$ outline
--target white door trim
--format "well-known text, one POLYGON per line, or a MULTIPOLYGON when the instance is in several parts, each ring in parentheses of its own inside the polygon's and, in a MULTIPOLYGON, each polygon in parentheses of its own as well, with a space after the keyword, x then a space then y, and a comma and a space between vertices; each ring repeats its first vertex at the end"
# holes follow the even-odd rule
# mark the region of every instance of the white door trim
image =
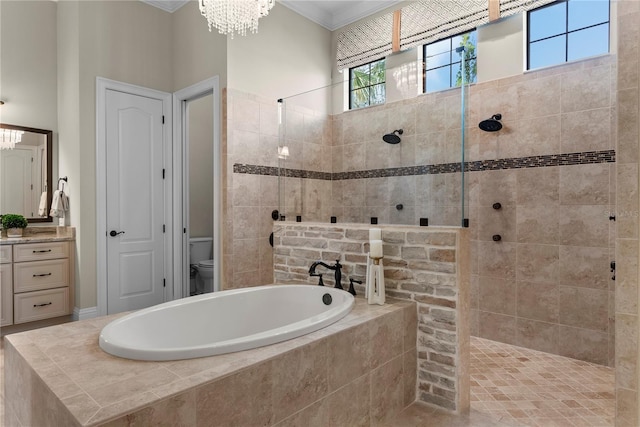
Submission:
POLYGON ((107 314, 107 243, 106 208, 107 202, 106 161, 106 97, 107 89, 155 99, 162 101, 165 118, 165 126, 163 134, 163 151, 166 183, 165 188, 165 216, 169 229, 165 234, 165 261, 166 275, 168 283, 165 289, 165 301, 173 299, 173 269, 172 228, 173 224, 171 207, 173 203, 172 193, 173 189, 171 184, 173 173, 171 158, 172 150, 171 140, 173 135, 172 124, 171 94, 156 90, 103 78, 97 76, 96 81, 96 209, 97 299, 97 314, 101 316, 107 314))
POLYGON ((174 299, 188 296, 189 282, 189 272, 187 255, 188 235, 183 231, 188 229, 189 209, 186 192, 188 165, 186 164, 188 157, 185 152, 187 131, 184 121, 184 102, 207 95, 212 93, 213 109, 213 176, 213 246, 214 272, 213 285, 214 291, 219 291, 221 287, 222 251, 222 236, 221 232, 222 214, 222 165, 220 101, 221 97, 219 89, 219 76, 215 76, 175 92, 173 98, 173 115, 175 119, 173 144, 174 192, 176 199, 173 212, 174 224, 174 256, 175 264, 173 281, 174 285, 174 299))

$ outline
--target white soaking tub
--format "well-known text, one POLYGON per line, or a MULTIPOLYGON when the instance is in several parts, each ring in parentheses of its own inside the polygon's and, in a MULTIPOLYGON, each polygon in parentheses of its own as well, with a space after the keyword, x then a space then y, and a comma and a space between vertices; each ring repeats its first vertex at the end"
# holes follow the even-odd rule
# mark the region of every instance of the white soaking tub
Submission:
POLYGON ((190 297, 161 304, 131 313, 113 321, 103 328, 99 337, 99 345, 106 352, 119 357, 138 360, 161 361, 196 358, 250 349, 279 342, 298 337, 323 328, 346 316, 351 311, 355 298, 345 290, 309 285, 270 285, 224 291, 190 297))

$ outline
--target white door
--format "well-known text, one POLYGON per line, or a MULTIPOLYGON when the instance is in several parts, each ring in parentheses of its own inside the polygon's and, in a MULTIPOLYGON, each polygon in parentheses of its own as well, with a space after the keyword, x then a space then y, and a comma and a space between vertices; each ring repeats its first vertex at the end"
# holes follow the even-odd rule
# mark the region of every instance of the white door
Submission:
POLYGON ((106 91, 106 165, 107 285, 107 313, 114 313, 147 307, 164 301, 165 219, 163 152, 163 104, 161 100, 110 90, 106 91))

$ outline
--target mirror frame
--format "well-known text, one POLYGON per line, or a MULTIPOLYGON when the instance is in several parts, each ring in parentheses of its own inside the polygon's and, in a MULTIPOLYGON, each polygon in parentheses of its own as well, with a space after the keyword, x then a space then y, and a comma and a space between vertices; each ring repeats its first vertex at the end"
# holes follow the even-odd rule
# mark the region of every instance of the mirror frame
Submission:
MULTIPOLYGON (((51 130, 47 130, 14 125, 4 123, 0 123, 0 128, 15 130, 19 130, 34 133, 46 135, 46 146, 47 154, 46 158, 47 168, 46 180, 47 184, 47 208, 51 205, 53 191, 52 188, 53 184, 52 177, 53 133, 51 130)), ((48 215, 44 218, 27 218, 29 223, 40 223, 53 222, 53 218, 48 215)))

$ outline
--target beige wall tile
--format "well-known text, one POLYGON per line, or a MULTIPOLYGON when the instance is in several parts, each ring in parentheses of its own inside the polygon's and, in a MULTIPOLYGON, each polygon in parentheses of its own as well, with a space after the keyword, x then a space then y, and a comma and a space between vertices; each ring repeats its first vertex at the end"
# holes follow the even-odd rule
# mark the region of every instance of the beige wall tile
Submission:
POLYGON ((564 325, 606 332, 608 331, 608 291, 604 290, 559 286, 559 322, 564 325))
POLYGON ((620 163, 637 163, 639 150, 638 151, 639 128, 638 112, 640 100, 639 99, 639 91, 637 87, 636 88, 621 90, 617 92, 618 102, 618 122, 617 133, 618 137, 617 154, 616 160, 620 163))
MULTIPOLYGON (((329 367, 328 340, 321 340, 293 351, 273 360, 273 376, 272 389, 270 394, 272 402, 275 422, 279 421, 311 404, 326 395, 328 391, 328 385, 327 372, 329 367)), ((262 399, 268 399, 268 396, 263 396, 262 399)))
POLYGON ((610 256, 608 248, 601 248, 570 246, 559 246, 559 257, 558 282, 562 285, 603 289, 607 289, 610 281, 610 256))
POLYGON ((611 148, 611 143, 610 139, 611 131, 611 117, 612 113, 611 108, 600 108, 600 109, 581 111, 563 114, 561 116, 562 125, 561 148, 561 153, 572 153, 577 152, 607 150, 611 148))
POLYGON ((479 309, 482 311, 510 315, 516 315, 516 285, 514 279, 503 279, 481 276, 479 276, 479 309))
POLYGON ((371 354, 370 365, 373 370, 381 365, 386 363, 392 359, 402 355, 403 349, 403 336, 397 332, 402 329, 404 319, 402 311, 397 311, 379 319, 377 322, 371 324, 370 329, 371 354))
POLYGON ((517 98, 518 106, 517 113, 519 118, 529 118, 552 115, 560 113, 561 109, 561 99, 558 95, 564 88, 564 79, 561 86, 561 76, 555 76, 546 77, 522 82, 517 85, 517 98))
POLYGON ((540 351, 556 354, 558 353, 558 324, 542 322, 520 318, 517 319, 516 345, 540 351))
POLYGON ((403 361, 403 355, 399 356, 371 371, 371 387, 370 416, 371 426, 386 425, 396 419, 398 415, 404 407, 403 361))
POLYGON ((574 165, 560 168, 560 203, 567 205, 609 205, 609 165, 605 163, 600 164, 574 165))
POLYGON ((493 235, 499 235, 504 242, 516 242, 516 208, 512 205, 508 205, 496 210, 489 206, 478 207, 478 221, 476 227, 478 231, 478 240, 489 241, 493 241, 493 235))
POLYGON ((516 204, 517 173, 513 170, 501 170, 499 171, 488 171, 481 174, 479 180, 479 198, 478 202, 479 206, 491 206, 498 201, 504 206, 512 206, 516 204))
POLYGON ((616 388, 616 427, 636 427, 638 424, 638 412, 637 391, 619 388, 616 388))
POLYGON ((517 242, 522 243, 558 244, 559 240, 559 219, 558 204, 553 205, 533 205, 519 206, 516 208, 517 236, 517 242))
POLYGON ((416 399, 417 366, 417 352, 416 348, 411 349, 403 354, 403 403, 405 407, 413 403, 416 399))
POLYGON ((534 283, 517 281, 517 312, 519 317, 551 323, 557 323, 559 318, 559 290, 557 284, 543 283, 534 283))
MULTIPOLYGON (((589 68, 566 73, 562 75, 562 88, 561 92, 562 108, 563 113, 607 107, 610 105, 611 77, 611 68, 608 64, 604 66, 589 68)), ((553 96, 557 96, 557 91, 553 96)))
POLYGON ((638 314, 638 264, 639 256, 638 241, 634 239, 619 239, 616 250, 615 295, 615 311, 619 314, 623 313, 630 314, 638 314))
POLYGON ((364 324, 328 337, 329 338, 329 353, 336 362, 329 371, 328 379, 329 389, 331 391, 335 390, 363 375, 368 371, 371 364, 372 354, 369 325, 364 324))
POLYGON ((478 242, 478 272, 480 276, 510 279, 515 279, 516 275, 516 250, 517 244, 505 242, 495 242, 478 242))
POLYGON ((517 205, 553 205, 559 201, 559 167, 547 167, 543 168, 537 168, 521 169, 517 171, 517 205))
POLYGON ((557 280, 559 264, 559 247, 554 245, 549 245, 527 244, 519 243, 517 246, 517 280, 522 281, 548 283, 553 283, 557 280))
POLYGON ((609 210, 608 206, 598 206, 582 205, 566 206, 560 206, 560 244, 565 245, 599 247, 608 247, 609 243, 609 223, 608 214, 609 210))
POLYGON ((196 418, 195 391, 190 391, 159 402, 118 419, 102 425, 105 427, 128 426, 139 425, 168 425, 190 427, 195 427, 197 424, 196 418))
POLYGON ((615 327, 617 336, 625 338, 616 341, 615 353, 616 379, 616 387, 628 389, 637 390, 638 384, 638 317, 635 315, 629 315, 618 313, 616 317, 615 327))
POLYGON ((479 314, 479 336, 488 339, 510 344, 516 344, 516 319, 514 316, 510 316, 486 312, 480 311, 479 314))
POLYGON ((603 365, 607 363, 608 355, 608 334, 602 333, 587 329, 581 329, 563 325, 559 325, 559 353, 560 355, 590 362, 603 365))
POLYGON ((267 425, 274 422, 272 402, 269 396, 273 388, 272 362, 264 362, 233 375, 195 389, 196 397, 196 414, 197 420, 214 420, 221 425, 267 425), (246 410, 247 402, 251 402, 251 411, 246 410))
POLYGON ((327 398, 326 408, 329 415, 328 426, 348 426, 369 427, 371 420, 370 413, 371 375, 363 375, 350 383, 346 386, 338 390, 327 398))

